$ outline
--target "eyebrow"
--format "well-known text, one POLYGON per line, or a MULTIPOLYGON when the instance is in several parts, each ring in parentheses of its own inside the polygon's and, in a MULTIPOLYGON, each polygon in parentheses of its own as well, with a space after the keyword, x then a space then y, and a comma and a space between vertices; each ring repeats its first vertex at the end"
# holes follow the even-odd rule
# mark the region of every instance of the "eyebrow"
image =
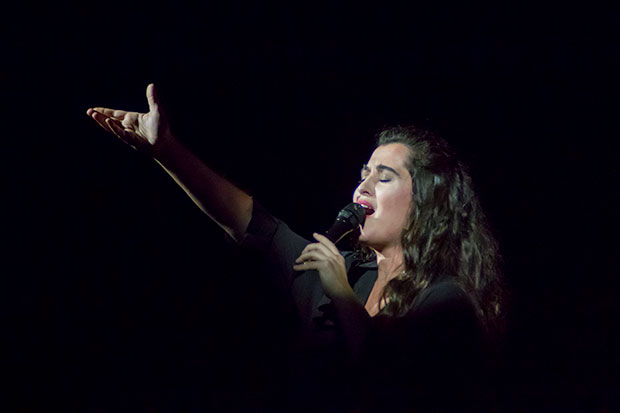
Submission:
MULTIPOLYGON (((381 164, 377 166, 376 169, 380 171, 386 170, 393 173, 394 174, 399 177, 400 177, 400 174, 394 169, 388 166, 381 164)), ((370 170, 370 169, 367 164, 364 164, 362 167, 362 172, 370 170)))

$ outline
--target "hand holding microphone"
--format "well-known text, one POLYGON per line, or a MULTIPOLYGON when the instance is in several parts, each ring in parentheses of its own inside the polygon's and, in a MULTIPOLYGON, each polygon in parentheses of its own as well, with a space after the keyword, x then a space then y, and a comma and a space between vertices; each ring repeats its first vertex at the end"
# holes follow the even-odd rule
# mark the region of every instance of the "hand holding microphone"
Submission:
POLYGON ((361 204, 351 203, 340 211, 335 221, 325 235, 314 233, 313 237, 319 242, 307 245, 297 259, 293 268, 298 271, 317 270, 320 276, 321 282, 326 295, 331 298, 354 294, 347 277, 344 259, 335 245, 347 235, 365 223, 366 210, 361 204))

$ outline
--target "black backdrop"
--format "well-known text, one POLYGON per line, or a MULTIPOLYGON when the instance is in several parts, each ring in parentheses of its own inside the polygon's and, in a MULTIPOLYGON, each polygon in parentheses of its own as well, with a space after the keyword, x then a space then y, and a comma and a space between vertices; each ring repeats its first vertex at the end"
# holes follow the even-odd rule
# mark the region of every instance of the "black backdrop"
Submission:
POLYGON ((99 130, 84 112, 95 105, 145 111, 144 88, 155 81, 179 137, 206 161, 249 192, 304 236, 328 226, 339 208, 349 201, 360 167, 370 153, 373 135, 385 125, 419 123, 437 128, 468 163, 502 247, 513 300, 500 395, 501 406, 565 406, 610 407, 617 403, 620 365, 615 247, 618 168, 615 149, 619 65, 617 9, 509 6, 494 8, 440 4, 403 7, 363 6, 354 2, 256 5, 249 2, 197 6, 176 2, 167 5, 53 4, 3 9, 1 87, 2 133, 2 263, 3 371, 9 382, 4 398, 12 407, 35 410, 53 408, 114 411, 120 407, 177 409, 270 405, 278 396, 281 347, 286 340, 276 315, 280 309, 264 284, 247 276, 217 227, 202 215, 156 164, 99 130))

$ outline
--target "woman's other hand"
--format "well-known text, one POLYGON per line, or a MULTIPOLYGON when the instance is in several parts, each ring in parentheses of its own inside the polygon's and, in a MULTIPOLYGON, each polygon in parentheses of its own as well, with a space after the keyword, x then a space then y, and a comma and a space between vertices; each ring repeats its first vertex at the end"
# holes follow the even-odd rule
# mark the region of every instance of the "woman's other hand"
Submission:
POLYGON ((344 259, 334 244, 324 236, 316 233, 312 236, 319 242, 307 245, 295 262, 298 263, 292 267, 296 270, 301 271, 314 269, 319 272, 321 284, 325 293, 332 301, 338 321, 344 331, 348 349, 353 360, 357 360, 361 356, 369 329, 370 317, 363 305, 359 300, 348 281, 344 259))
POLYGON ((154 84, 148 84, 146 91, 146 95, 149 107, 149 113, 127 112, 129 111, 111 109, 99 107, 91 108, 87 109, 87 115, 93 118, 102 128, 118 137, 133 148, 144 152, 156 158, 167 142, 173 139, 170 130, 166 117, 161 108, 155 90, 154 84))
POLYGON ((321 283, 325 294, 332 299, 337 298, 351 298, 356 296, 348 281, 344 258, 340 253, 335 245, 325 236, 316 233, 312 235, 318 242, 307 245, 296 260, 297 264, 292 267, 297 271, 316 270, 319 272, 321 283))

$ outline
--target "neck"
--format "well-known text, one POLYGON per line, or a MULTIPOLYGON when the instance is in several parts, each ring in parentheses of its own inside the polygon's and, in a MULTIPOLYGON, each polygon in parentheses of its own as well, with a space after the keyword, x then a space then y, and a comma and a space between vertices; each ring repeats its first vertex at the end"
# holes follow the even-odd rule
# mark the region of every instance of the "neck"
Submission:
POLYGON ((375 250, 377 259, 378 273, 378 281, 384 282, 386 283, 400 274, 404 268, 404 262, 402 248, 399 244, 398 246, 396 246, 380 250, 382 251, 375 250))

